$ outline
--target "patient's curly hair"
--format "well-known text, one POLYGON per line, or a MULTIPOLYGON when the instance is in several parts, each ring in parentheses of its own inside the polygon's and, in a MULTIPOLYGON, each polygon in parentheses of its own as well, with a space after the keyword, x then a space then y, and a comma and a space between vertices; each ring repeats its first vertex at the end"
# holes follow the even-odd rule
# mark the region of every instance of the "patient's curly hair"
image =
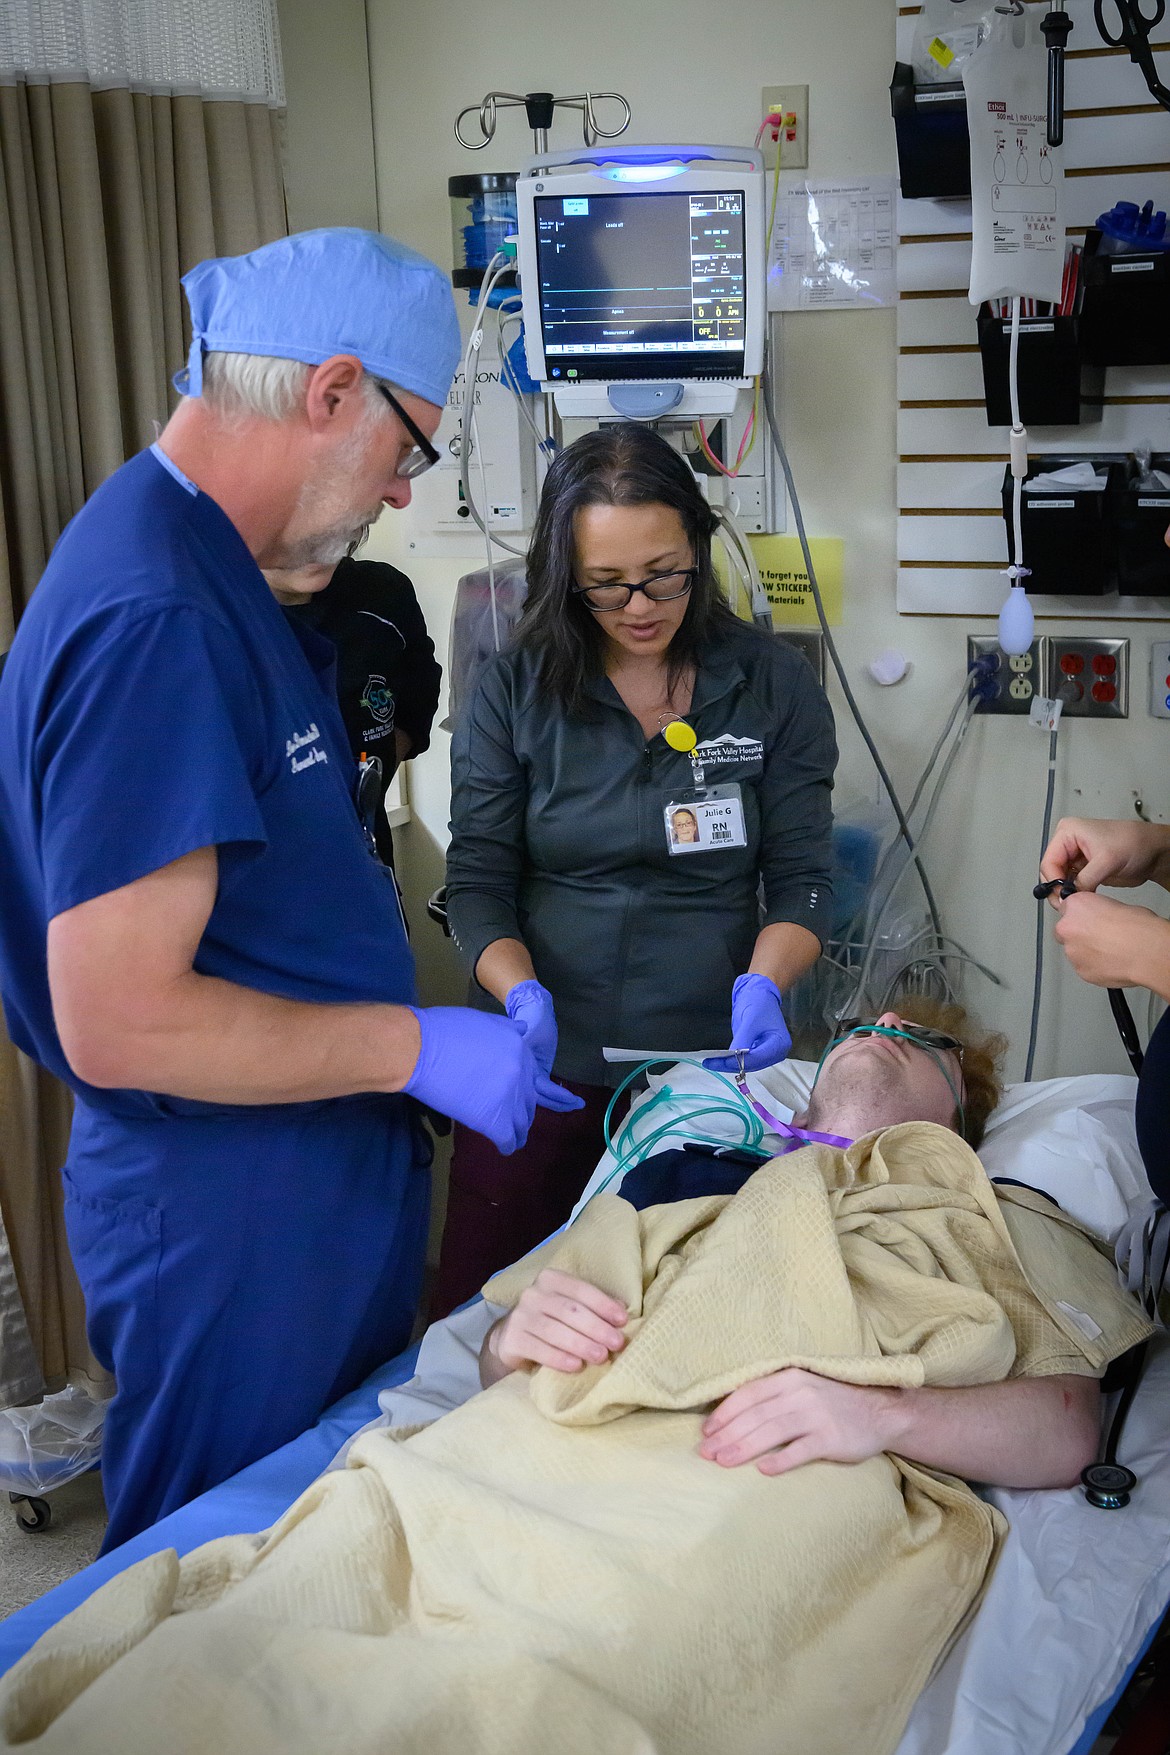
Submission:
MULTIPOLYGON (((983 1140, 987 1121, 999 1102, 1003 1091, 1002 1064, 1008 1045, 1004 1035, 981 1033, 974 1025, 963 1006, 920 995, 905 995, 894 1000, 890 1008, 905 1020, 949 1034, 963 1044, 964 1113, 966 1124, 963 1136, 975 1151, 983 1140)), ((958 1131, 959 1117, 956 1111, 954 1126, 958 1131)))

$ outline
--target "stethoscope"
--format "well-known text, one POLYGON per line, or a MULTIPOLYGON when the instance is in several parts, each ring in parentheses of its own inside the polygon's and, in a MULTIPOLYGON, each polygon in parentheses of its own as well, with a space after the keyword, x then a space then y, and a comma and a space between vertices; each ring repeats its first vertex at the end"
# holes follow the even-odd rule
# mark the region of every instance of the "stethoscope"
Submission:
MULTIPOLYGON (((1110 987, 1107 991, 1112 1013, 1128 1058, 1136 1075, 1140 1077, 1143 1069, 1144 1057, 1133 1016, 1123 989, 1110 987)), ((1075 880, 1067 878, 1039 882, 1032 891, 1036 900, 1043 901, 1058 893, 1061 900, 1065 901, 1078 892, 1075 880)))
MULTIPOLYGON (((1119 1509, 1126 1507, 1137 1484, 1137 1477, 1133 1471, 1117 1462, 1116 1455, 1122 1432, 1144 1368, 1149 1342, 1142 1342, 1125 1356, 1123 1386, 1109 1426, 1101 1458, 1082 1471, 1081 1480, 1088 1503, 1098 1509, 1119 1509)), ((1107 991, 1113 1016, 1133 1071, 1140 1077, 1144 1059, 1135 1023, 1124 990, 1110 987, 1107 991)), ((1066 878, 1039 882, 1032 893, 1039 902, 1057 893, 1063 901, 1078 892, 1074 879, 1066 878)), ((1166 1275, 1165 1263, 1156 1292, 1151 1285, 1146 1311, 1152 1316, 1157 1308, 1166 1275)), ((1166 0, 1157 0, 1160 20, 1166 0)))

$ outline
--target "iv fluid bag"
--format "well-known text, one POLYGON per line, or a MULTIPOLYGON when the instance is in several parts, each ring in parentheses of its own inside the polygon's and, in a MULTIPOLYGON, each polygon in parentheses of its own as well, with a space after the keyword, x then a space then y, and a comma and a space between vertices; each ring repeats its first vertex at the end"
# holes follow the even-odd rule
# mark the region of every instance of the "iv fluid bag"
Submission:
POLYGON ((919 86, 961 80, 966 63, 990 31, 995 15, 992 0, 925 0, 915 27, 912 50, 912 61, 915 81, 919 86))
POLYGON ((1037 17, 996 15, 991 32, 963 69, 971 147, 973 254, 970 299, 974 306, 991 299, 1018 296, 1057 303, 1061 296, 1065 256, 1063 152, 1047 143, 1047 53, 1037 17))

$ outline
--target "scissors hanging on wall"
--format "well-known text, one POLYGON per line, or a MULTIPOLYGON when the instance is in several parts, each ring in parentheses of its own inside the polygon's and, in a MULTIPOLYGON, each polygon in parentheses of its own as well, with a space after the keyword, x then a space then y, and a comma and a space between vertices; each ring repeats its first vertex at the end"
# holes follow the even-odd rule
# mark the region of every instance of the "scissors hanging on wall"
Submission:
POLYGON ((1094 0, 1094 16, 1100 36, 1111 47, 1125 49, 1134 63, 1140 68, 1150 93, 1161 107, 1170 111, 1170 90, 1159 78, 1154 49, 1150 41, 1151 33, 1162 23, 1166 13, 1166 0, 1147 0, 1153 15, 1148 16, 1141 0, 1094 0), (1118 22, 1113 29, 1107 21, 1114 13, 1118 22))

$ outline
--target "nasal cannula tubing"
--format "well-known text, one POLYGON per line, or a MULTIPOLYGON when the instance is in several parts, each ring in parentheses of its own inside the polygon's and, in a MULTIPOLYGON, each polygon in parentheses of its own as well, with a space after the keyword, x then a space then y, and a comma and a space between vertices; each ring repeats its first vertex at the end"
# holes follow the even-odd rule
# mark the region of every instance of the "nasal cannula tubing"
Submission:
POLYGON ((606 1148, 616 1160, 614 1167, 594 1191, 589 1200, 605 1190, 614 1179, 632 1169, 654 1153, 660 1142, 672 1133, 679 1135, 685 1128, 687 1140, 693 1143, 758 1152, 763 1163, 771 1154, 761 1147, 766 1131, 763 1123, 729 1078, 708 1068, 710 1075, 728 1088, 730 1099, 714 1094, 708 1096, 685 1118, 673 1117, 639 1139, 634 1138, 635 1123, 646 1121, 656 1105, 671 1100, 677 1094, 664 1084, 639 1108, 627 1115, 615 1138, 612 1132, 613 1111, 624 1092, 643 1074, 655 1066, 681 1064, 702 1065, 698 1057, 679 1061, 653 1057, 636 1065, 617 1087, 607 1107, 603 1125, 606 1148), (741 1124, 742 1136, 739 1140, 705 1137, 694 1132, 689 1124, 704 1116, 717 1114, 730 1116, 741 1124))

